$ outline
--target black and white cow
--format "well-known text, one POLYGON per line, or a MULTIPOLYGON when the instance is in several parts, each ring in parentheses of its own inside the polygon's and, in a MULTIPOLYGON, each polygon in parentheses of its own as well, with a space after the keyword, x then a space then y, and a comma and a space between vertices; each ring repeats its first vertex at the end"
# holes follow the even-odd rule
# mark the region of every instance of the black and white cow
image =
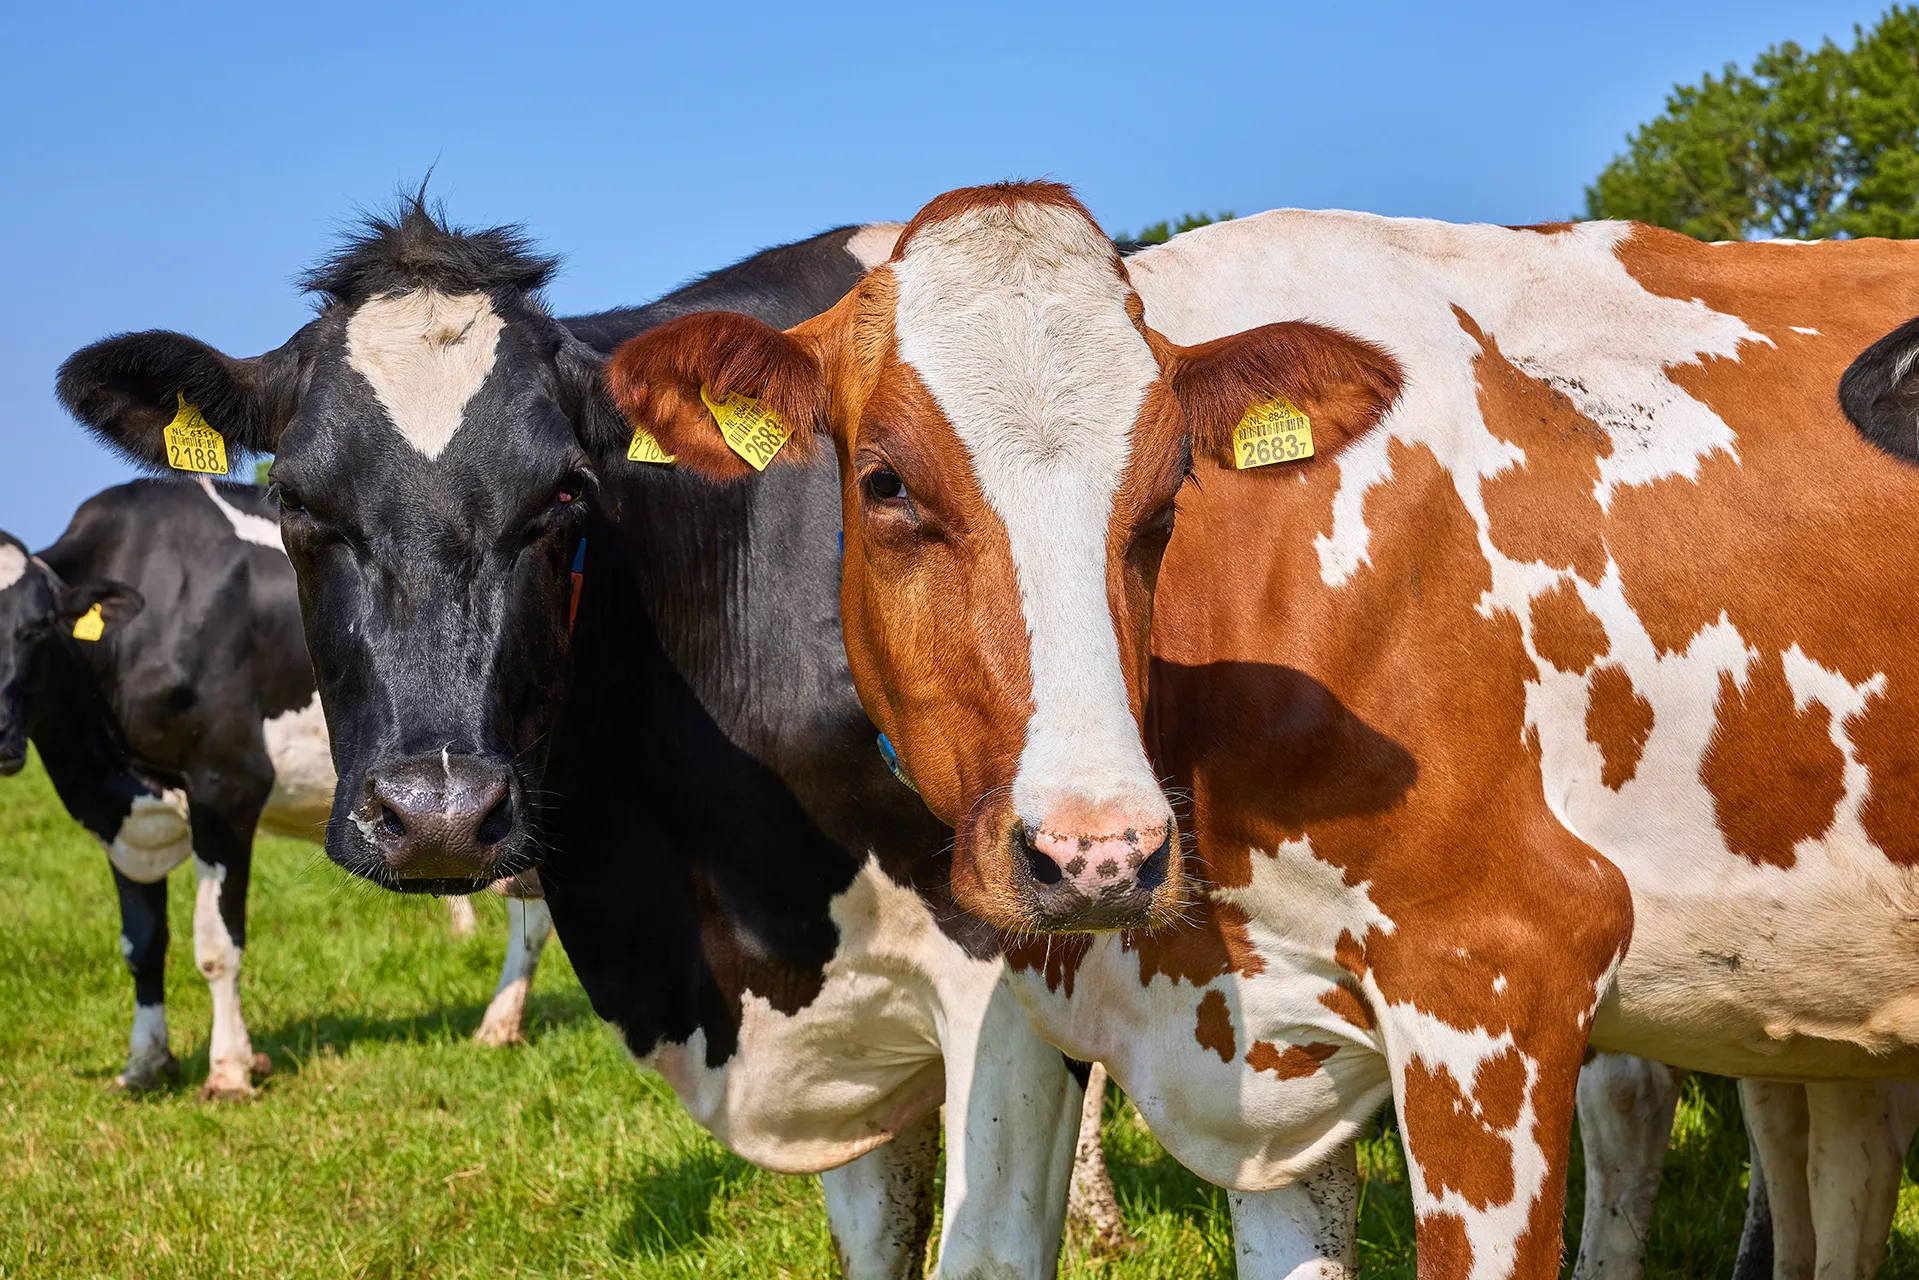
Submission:
POLYGON ((512 232, 452 233, 415 202, 311 274, 321 313, 278 351, 236 360, 177 333, 132 334, 78 352, 61 371, 60 394, 78 418, 137 459, 162 462, 161 435, 183 394, 236 449, 278 453, 273 472, 341 777, 326 848, 340 865, 397 889, 454 893, 538 865, 559 931, 597 1011, 669 1079, 693 1114, 735 1151, 770 1169, 824 1172, 830 1220, 848 1276, 917 1276, 931 1214, 943 1103, 947 1130, 942 1274, 1045 1276, 1055 1268, 1081 1097, 1062 1057, 1035 1036, 1005 983, 996 938, 946 897, 945 831, 887 769, 852 687, 838 631, 838 486, 831 467, 769 472, 761 483, 721 489, 662 465, 590 466, 582 437, 625 430, 598 385, 603 355, 618 341, 684 311, 724 305, 785 325, 825 309, 891 249, 897 226, 849 227, 751 258, 648 307, 555 321, 537 297, 552 267, 512 232), (571 573, 584 538, 584 582, 570 636, 571 573))
MULTIPOLYGON (((169 1050, 164 1001, 167 874, 193 856, 198 876, 194 934, 195 962, 212 987, 214 1017, 204 1098, 244 1097, 268 1060, 252 1051, 238 989, 255 826, 298 838, 320 839, 335 785, 328 741, 301 632, 295 581, 265 489, 202 479, 142 480, 109 489, 84 502, 61 538, 36 557, 10 536, 0 535, 0 774, 20 769, 31 737, 65 806, 106 848, 121 906, 123 955, 135 981, 135 1014, 122 1086, 141 1090, 179 1071, 169 1050)), ((525 989, 550 926, 543 902, 518 910, 504 973, 479 1037, 494 1044, 517 1040, 525 989)))

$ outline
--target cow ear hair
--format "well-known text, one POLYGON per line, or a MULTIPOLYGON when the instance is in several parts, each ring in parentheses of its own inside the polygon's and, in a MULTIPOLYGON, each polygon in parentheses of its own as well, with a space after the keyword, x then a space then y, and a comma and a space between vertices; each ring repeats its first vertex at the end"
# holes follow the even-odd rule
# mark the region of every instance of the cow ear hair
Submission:
POLYGON ((234 453, 272 454, 297 404, 299 377, 298 336, 283 347, 256 357, 235 359, 185 334, 156 330, 114 336, 87 346, 69 357, 58 371, 57 394, 70 413, 105 443, 136 462, 152 466, 167 465, 164 428, 176 418, 181 400, 196 407, 205 421, 225 438, 230 465, 238 465, 234 453))
POLYGON ((112 579, 93 579, 61 587, 56 602, 53 615, 63 631, 69 631, 98 604, 105 628, 110 631, 124 624, 143 611, 145 603, 143 595, 131 585, 112 579))
POLYGON ((706 312, 682 316, 623 343, 606 366, 605 383, 613 401, 631 429, 648 431, 679 465, 715 480, 734 480, 754 473, 749 463, 728 446, 702 395, 718 404, 738 393, 773 411, 791 434, 773 457, 779 462, 805 462, 819 446, 818 430, 825 413, 825 379, 817 359, 804 341, 751 317, 731 312, 706 312))
POLYGON ((1871 345, 1846 369, 1839 382, 1838 397, 1843 413, 1867 440, 1889 453, 1909 461, 1919 461, 1919 366, 1919 319, 1913 319, 1871 345))
POLYGON ((1403 378, 1398 363, 1377 345, 1316 324, 1289 321, 1265 325, 1199 345, 1171 348, 1169 379, 1186 421, 1194 457, 1208 457, 1227 469, 1235 466, 1232 435, 1249 410, 1283 397, 1310 419, 1315 455, 1331 454, 1375 425, 1398 398, 1403 378))

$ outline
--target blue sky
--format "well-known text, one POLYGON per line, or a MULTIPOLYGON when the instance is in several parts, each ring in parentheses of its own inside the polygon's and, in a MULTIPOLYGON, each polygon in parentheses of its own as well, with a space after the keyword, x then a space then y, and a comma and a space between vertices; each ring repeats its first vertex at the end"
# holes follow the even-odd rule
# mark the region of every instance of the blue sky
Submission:
POLYGON ((1616 0, 1599 6, 1526 3, 941 5, 351 3, 319 4, 9 4, 1 26, 13 51, 0 91, 0 239, 0 524, 38 547, 56 538, 79 500, 132 472, 84 438, 51 397, 54 368, 72 350, 111 331, 180 328, 239 356, 279 345, 309 314, 291 280, 353 216, 427 173, 458 223, 521 222, 568 263, 549 296, 562 313, 644 300, 703 270, 839 223, 905 217, 942 189, 1008 177, 1052 176, 1074 184, 1108 229, 1128 229, 1187 210, 1339 207, 1460 220, 1523 222, 1568 216, 1631 128, 1658 111, 1670 87, 1783 40, 1848 39, 1882 4, 1616 0))

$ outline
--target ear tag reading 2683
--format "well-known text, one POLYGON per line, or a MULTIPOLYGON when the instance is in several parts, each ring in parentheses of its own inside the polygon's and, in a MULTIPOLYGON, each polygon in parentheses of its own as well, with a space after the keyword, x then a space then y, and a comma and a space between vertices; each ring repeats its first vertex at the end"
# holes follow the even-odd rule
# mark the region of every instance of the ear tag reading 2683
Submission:
POLYGON ((183 392, 176 392, 178 408, 174 419, 162 430, 169 465, 176 470, 221 475, 228 474, 228 464, 223 436, 208 424, 196 405, 185 401, 183 392))
POLYGON ((1287 399, 1282 396, 1249 409, 1234 430, 1232 440, 1235 468, 1241 470, 1311 457, 1314 453, 1310 419, 1287 399))
POLYGON ((102 604, 96 601, 89 610, 75 621, 72 632, 74 638, 83 641, 98 642, 104 634, 104 622, 102 604))
POLYGON ((654 435, 642 428, 636 427, 626 455, 629 461, 659 465, 672 465, 676 460, 676 455, 666 453, 654 435))
POLYGON ((716 404, 703 384, 699 394, 716 421, 728 446, 757 471, 762 471, 791 436, 791 430, 775 412, 758 400, 737 393, 716 404))

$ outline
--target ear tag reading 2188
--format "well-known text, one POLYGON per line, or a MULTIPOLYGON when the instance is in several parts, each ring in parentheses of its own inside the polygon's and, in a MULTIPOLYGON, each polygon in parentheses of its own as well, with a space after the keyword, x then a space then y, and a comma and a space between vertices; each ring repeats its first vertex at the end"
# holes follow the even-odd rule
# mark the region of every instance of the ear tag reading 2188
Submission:
POLYGON ((197 406, 185 401, 183 392, 176 392, 178 408, 174 419, 162 430, 169 465, 176 470, 221 475, 228 474, 228 465, 223 436, 207 423, 197 406))
POLYGON ((642 428, 636 426, 626 456, 629 461, 662 465, 672 465, 676 460, 676 455, 666 453, 654 435, 642 428))
POLYGON ((737 393, 716 404, 703 384, 700 390, 701 398, 713 415, 728 446, 757 471, 762 471, 791 436, 791 430, 775 412, 758 400, 737 393))
POLYGON ((1235 468, 1241 470, 1311 457, 1314 450, 1309 418, 1287 399, 1282 396, 1250 408, 1234 430, 1232 440, 1235 468))

